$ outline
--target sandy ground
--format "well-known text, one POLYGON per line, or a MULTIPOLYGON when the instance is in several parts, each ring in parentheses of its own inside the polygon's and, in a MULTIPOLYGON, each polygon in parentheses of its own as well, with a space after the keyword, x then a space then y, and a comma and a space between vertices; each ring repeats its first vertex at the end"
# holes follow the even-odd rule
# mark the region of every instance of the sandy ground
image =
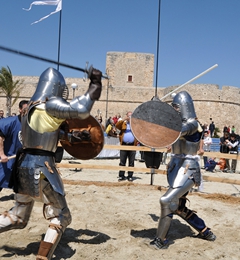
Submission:
MULTIPOLYGON (((134 179, 133 183, 117 181, 118 172, 114 172, 85 169, 81 171, 77 169, 60 169, 65 183, 66 196, 73 218, 72 222, 67 228, 55 252, 53 259, 57 260, 64 259, 78 260, 83 259, 100 260, 114 259, 118 260, 125 259, 131 260, 140 259, 146 260, 161 259, 239 259, 240 253, 240 185, 209 182, 204 182, 204 192, 192 192, 189 196, 188 208, 198 211, 199 216, 203 218, 207 224, 217 236, 215 243, 195 238, 196 233, 188 224, 178 217, 174 216, 168 236, 171 244, 167 250, 157 250, 149 246, 149 242, 155 235, 160 212, 159 199, 167 189, 166 175, 156 174, 154 178, 154 183, 150 186, 150 174, 142 173, 134 173, 134 179)), ((18 259, 34 259, 38 249, 39 243, 48 225, 42 214, 42 204, 36 202, 29 222, 26 228, 22 230, 13 230, 0 234, 0 259, 13 260, 18 259)), ((14 202, 11 198, 12 191, 5 189, 0 194, 0 212, 12 207, 14 202)), ((118 165, 119 159, 90 160, 83 163, 95 164, 118 165)), ((240 181, 240 174, 226 174, 215 172, 207 175, 229 177, 240 181)), ((136 167, 145 167, 144 163, 136 162, 136 167)), ((166 167, 161 165, 162 170, 166 167)))

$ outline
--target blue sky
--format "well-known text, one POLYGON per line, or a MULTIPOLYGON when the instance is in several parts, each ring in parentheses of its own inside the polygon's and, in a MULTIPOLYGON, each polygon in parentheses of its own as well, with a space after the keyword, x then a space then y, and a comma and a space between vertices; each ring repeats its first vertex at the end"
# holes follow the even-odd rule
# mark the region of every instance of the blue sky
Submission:
MULTIPOLYGON (((240 0, 161 0, 160 25, 160 35, 158 73, 158 87, 164 87, 182 84, 214 65, 218 63, 218 67, 192 83, 217 84, 221 86, 226 85, 240 87, 240 0)), ((113 0, 63 0, 60 61, 65 63, 84 68, 87 61, 96 68, 105 71, 106 53, 110 51, 152 53, 157 56, 158 8, 159 0, 123 0, 119 1, 113 0)), ((51 59, 57 60, 59 27, 59 13, 53 15, 41 22, 34 25, 30 24, 55 10, 56 6, 33 6, 31 11, 27 12, 21 8, 28 8, 33 0, 1 0, 0 17, 0 45, 51 59)), ((0 66, 9 66, 14 75, 25 75, 38 76, 49 66, 57 67, 55 65, 0 51, 0 66)), ((64 77, 83 77, 83 73, 71 69, 60 67, 60 70, 64 77)), ((156 80, 156 71, 153 79, 156 80)))

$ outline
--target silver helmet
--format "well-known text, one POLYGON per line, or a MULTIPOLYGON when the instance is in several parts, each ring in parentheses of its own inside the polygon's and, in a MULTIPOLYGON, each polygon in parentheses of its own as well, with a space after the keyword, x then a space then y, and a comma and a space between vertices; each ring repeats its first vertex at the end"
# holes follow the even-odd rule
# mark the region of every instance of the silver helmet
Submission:
POLYGON ((67 100, 69 92, 69 91, 64 78, 60 72, 53 68, 47 68, 41 75, 35 92, 30 101, 34 101, 32 102, 39 101, 45 101, 53 96, 58 97, 60 97, 66 100, 67 100))
POLYGON ((172 105, 181 115, 183 121, 188 119, 191 118, 196 118, 196 115, 192 98, 186 91, 182 91, 180 92, 174 96, 173 100, 172 105))

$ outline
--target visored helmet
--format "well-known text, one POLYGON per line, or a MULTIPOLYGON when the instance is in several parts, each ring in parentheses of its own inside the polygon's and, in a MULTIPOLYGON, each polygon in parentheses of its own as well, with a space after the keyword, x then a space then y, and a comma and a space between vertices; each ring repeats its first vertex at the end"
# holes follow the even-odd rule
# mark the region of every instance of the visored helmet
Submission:
POLYGON ((182 91, 180 92, 174 96, 172 104, 173 107, 181 114, 182 120, 186 120, 190 118, 196 118, 196 115, 192 98, 191 97, 186 91, 182 91))
POLYGON ((45 101, 51 97, 55 96, 56 97, 60 97, 66 100, 68 97, 69 91, 67 86, 65 82, 65 80, 60 72, 53 68, 47 68, 41 75, 35 92, 30 101, 45 101))

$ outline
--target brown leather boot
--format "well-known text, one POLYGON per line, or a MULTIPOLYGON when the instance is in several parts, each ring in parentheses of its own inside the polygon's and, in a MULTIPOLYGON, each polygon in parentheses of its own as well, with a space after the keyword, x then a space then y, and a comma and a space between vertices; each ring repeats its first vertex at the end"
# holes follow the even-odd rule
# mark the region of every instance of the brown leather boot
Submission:
POLYGON ((48 260, 47 256, 53 245, 53 243, 45 242, 46 241, 41 241, 40 245, 36 259, 37 260, 48 260))

